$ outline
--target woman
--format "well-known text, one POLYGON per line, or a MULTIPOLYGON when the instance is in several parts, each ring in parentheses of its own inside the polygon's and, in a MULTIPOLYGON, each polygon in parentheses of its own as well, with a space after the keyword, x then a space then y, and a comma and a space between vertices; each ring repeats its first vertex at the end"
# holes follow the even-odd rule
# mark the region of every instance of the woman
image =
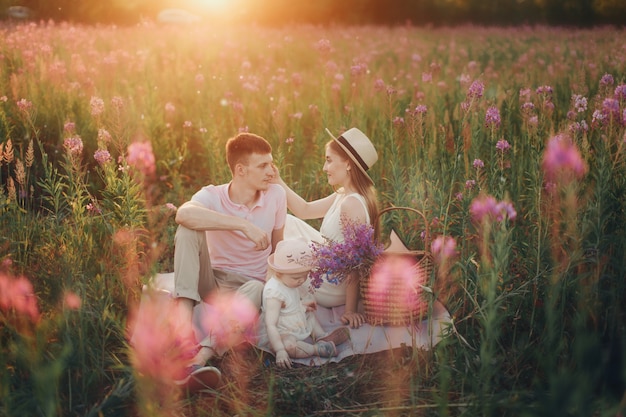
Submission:
MULTIPOLYGON (((286 191, 288 208, 296 218, 289 216, 285 227, 285 239, 302 236, 312 241, 323 242, 324 238, 340 242, 344 240, 341 224, 343 218, 354 223, 371 223, 375 230, 375 236, 378 236, 377 218, 379 210, 375 187, 367 172, 377 160, 378 156, 375 148, 367 136, 357 128, 351 128, 338 137, 334 137, 331 132, 327 130, 332 139, 325 145, 325 162, 322 168, 328 178, 328 182, 335 191, 327 197, 308 202, 287 186, 276 169, 274 181, 282 186, 286 191), (324 218, 319 232, 301 220, 324 218)), ((359 285, 358 277, 350 277, 338 285, 325 282, 314 293, 318 305, 329 308, 345 305, 345 311, 342 317, 342 322, 358 329, 365 321, 365 316, 358 311, 359 285)))

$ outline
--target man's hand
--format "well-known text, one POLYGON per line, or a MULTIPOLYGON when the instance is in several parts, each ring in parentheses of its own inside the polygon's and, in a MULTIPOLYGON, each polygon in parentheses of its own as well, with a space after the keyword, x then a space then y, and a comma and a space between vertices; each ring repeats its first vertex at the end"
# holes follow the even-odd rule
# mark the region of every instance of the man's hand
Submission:
POLYGON ((291 360, 289 356, 285 350, 281 350, 276 353, 276 363, 278 367, 290 369, 291 367, 291 360))
POLYGON ((250 240, 255 244, 255 250, 266 250, 271 243, 270 238, 264 230, 253 224, 249 223, 246 228, 242 230, 245 235, 250 240))

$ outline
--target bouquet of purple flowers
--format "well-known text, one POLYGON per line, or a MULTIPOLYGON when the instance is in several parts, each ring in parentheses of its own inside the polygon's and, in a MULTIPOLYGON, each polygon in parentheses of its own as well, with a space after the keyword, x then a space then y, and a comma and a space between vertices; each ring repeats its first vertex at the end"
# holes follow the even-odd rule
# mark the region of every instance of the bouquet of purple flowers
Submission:
POLYGON ((371 268, 383 251, 383 245, 377 242, 374 235, 374 229, 370 223, 357 223, 342 216, 341 222, 344 238, 344 242, 339 242, 325 238, 325 242, 315 242, 311 244, 313 254, 314 266, 309 275, 311 284, 314 288, 319 288, 324 279, 333 284, 339 284, 354 274, 359 277, 368 276, 371 268))

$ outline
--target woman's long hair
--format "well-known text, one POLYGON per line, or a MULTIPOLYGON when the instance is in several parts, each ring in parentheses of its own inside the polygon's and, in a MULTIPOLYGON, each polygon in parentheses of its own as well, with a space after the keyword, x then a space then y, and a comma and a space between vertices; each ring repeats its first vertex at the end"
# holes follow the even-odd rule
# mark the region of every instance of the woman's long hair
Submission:
POLYGON ((380 236, 380 230, 378 218, 379 214, 379 204, 376 189, 372 182, 356 165, 356 164, 336 141, 330 140, 326 145, 330 150, 337 154, 348 162, 351 168, 349 171, 349 176, 353 185, 357 192, 365 198, 367 208, 370 219, 370 222, 374 229, 374 235, 376 240, 378 240, 380 236))

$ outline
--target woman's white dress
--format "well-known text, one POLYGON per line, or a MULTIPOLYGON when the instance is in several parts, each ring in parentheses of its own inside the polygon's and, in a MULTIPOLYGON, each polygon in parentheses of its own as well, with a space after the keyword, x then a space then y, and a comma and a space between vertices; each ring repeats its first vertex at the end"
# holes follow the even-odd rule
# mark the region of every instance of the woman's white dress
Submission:
MULTIPOLYGON (((314 242, 323 243, 325 238, 338 242, 343 242, 344 238, 341 225, 341 204, 348 198, 356 198, 364 207, 366 214, 366 219, 369 224, 370 220, 365 198, 361 195, 356 193, 347 194, 341 193, 335 193, 336 197, 331 206, 324 217, 319 232, 314 228, 302 220, 292 215, 288 214, 284 232, 284 239, 303 237, 310 241, 314 242)), ((320 287, 314 291, 314 296, 318 305, 329 308, 340 306, 345 304, 346 296, 346 283, 335 284, 324 281, 320 287)), ((307 281, 303 286, 309 288, 309 282, 307 281)))

